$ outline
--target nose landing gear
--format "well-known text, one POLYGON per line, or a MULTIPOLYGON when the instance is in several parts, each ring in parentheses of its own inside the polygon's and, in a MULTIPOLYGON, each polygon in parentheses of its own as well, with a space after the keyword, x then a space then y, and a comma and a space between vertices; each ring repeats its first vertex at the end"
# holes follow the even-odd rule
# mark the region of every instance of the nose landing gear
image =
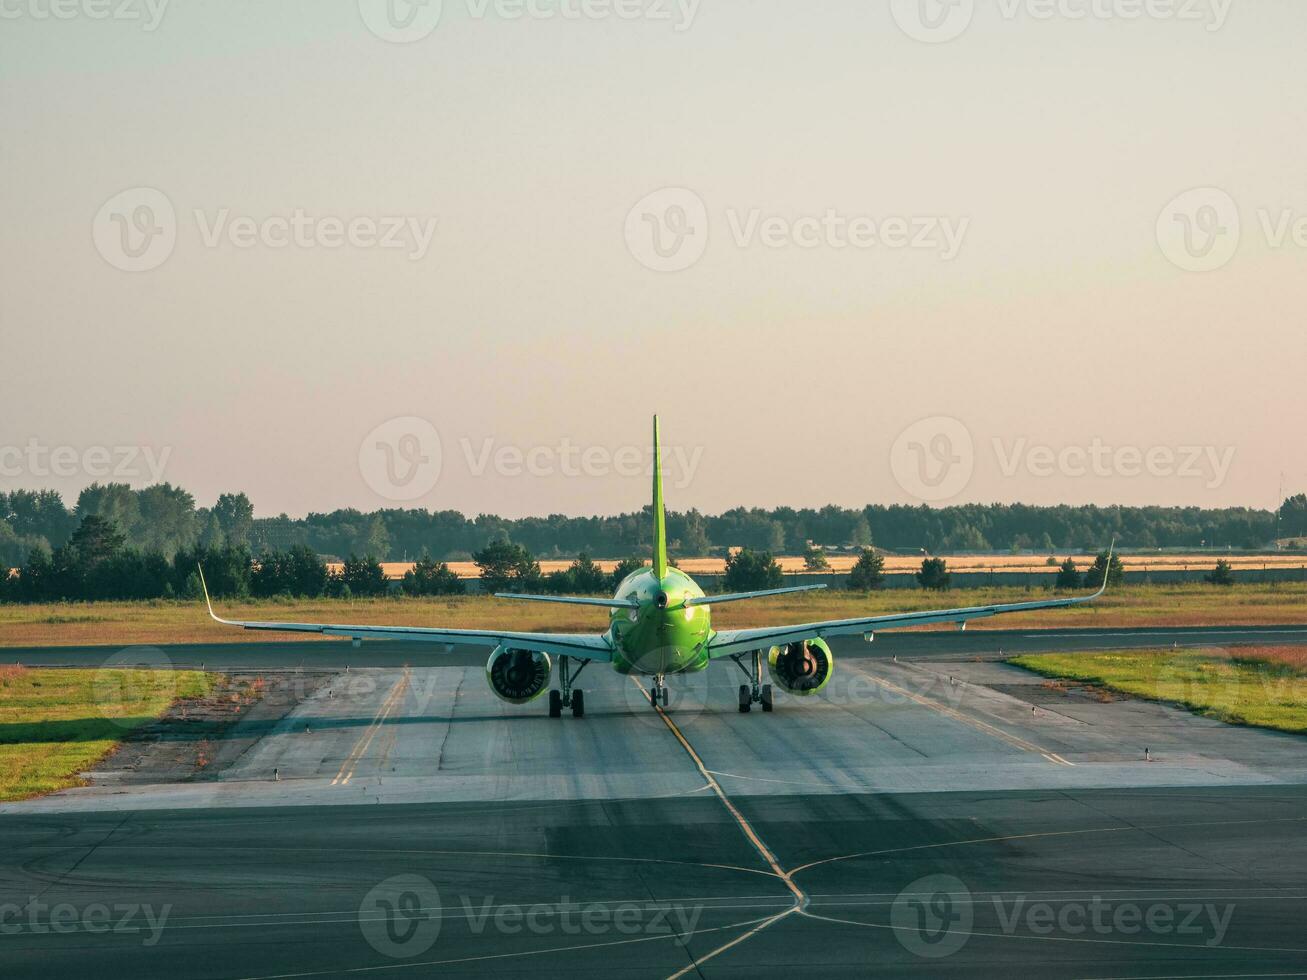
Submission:
POLYGON ((650 690, 650 705, 656 710, 660 705, 665 708, 668 704, 668 690, 664 682, 664 674, 657 674, 650 690))

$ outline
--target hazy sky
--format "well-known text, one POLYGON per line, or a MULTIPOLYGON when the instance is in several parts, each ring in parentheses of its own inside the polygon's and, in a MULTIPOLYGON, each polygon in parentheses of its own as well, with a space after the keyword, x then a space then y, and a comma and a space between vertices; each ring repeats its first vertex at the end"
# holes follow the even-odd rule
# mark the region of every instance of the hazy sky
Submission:
POLYGON ((1283 471, 1288 491, 1307 489, 1302 427, 1307 411, 1307 10, 1302 0, 988 0, 785 3, 778 0, 447 0, 418 7, 388 0, 52 0, 0 0, 0 488, 55 487, 70 497, 95 478, 183 484, 206 506, 223 490, 247 490, 259 514, 402 504, 508 515, 613 512, 644 505, 650 415, 662 413, 672 508, 988 501, 1273 506, 1283 471))

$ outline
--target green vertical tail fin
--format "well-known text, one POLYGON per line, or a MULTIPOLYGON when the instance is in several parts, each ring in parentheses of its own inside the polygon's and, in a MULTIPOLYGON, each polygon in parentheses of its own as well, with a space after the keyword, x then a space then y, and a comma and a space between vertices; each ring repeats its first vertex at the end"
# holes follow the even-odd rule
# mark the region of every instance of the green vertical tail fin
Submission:
POLYGON ((661 462, 659 419, 655 414, 653 421, 653 483, 652 487, 653 501, 652 506, 654 523, 653 538, 653 567, 655 575, 661 580, 667 573, 667 563, 664 508, 661 462))

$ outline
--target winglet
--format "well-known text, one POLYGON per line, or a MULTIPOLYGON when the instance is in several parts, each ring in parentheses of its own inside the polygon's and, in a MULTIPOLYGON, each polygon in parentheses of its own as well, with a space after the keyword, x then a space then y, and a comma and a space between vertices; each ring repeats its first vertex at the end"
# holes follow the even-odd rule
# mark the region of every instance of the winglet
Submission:
POLYGON ((207 590, 207 584, 205 581, 202 565, 197 562, 197 567, 207 608, 210 616, 214 620, 221 623, 227 622, 216 616, 214 612, 209 594, 207 590))
POLYGON ((1111 539, 1107 553, 1103 579, 1097 592, 1090 598, 1097 598, 1101 596, 1105 593, 1112 567, 1111 564, 1114 554, 1115 538, 1111 539))

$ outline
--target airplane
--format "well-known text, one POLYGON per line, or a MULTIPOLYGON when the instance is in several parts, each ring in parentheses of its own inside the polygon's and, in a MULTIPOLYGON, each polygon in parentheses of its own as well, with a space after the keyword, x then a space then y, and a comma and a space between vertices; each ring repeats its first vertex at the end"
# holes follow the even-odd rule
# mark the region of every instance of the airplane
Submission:
POLYGON ((609 629, 599 634, 564 634, 394 626, 375 626, 227 620, 216 615, 200 570, 200 576, 209 615, 219 623, 251 630, 312 633, 352 638, 356 647, 365 639, 408 640, 444 644, 448 653, 457 645, 494 646, 485 669, 488 686, 502 701, 521 706, 548 693, 549 717, 558 718, 567 707, 576 719, 585 716, 584 690, 573 686, 581 672, 592 663, 606 663, 620 674, 653 678, 646 697, 654 711, 668 708, 667 676, 704 671, 713 660, 731 660, 749 680, 738 687, 738 711, 747 714, 756 703, 765 712, 774 711, 774 686, 791 695, 808 698, 822 690, 833 675, 834 659, 827 638, 860 634, 870 642, 877 631, 939 623, 957 623, 963 630, 969 620, 1009 613, 1065 607, 1093 601, 1105 592, 1108 575, 1093 595, 941 610, 932 610, 770 627, 716 631, 711 626, 712 605, 825 588, 816 584, 709 596, 685 573, 669 564, 667 554, 658 416, 653 417, 652 564, 625 576, 612 598, 496 593, 499 598, 603 607, 609 610, 609 629), (551 689, 552 657, 558 657, 558 686, 551 689), (771 683, 763 683, 763 657, 771 683))

